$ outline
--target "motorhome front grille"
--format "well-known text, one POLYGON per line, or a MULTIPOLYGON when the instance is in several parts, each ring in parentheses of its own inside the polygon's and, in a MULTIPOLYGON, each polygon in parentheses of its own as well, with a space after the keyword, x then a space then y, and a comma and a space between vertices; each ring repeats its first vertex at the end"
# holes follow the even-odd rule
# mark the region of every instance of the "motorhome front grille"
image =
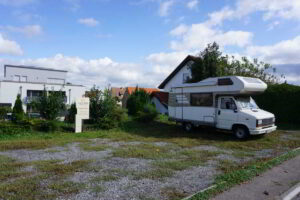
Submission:
POLYGON ((266 118, 268 119, 263 119, 262 122, 262 126, 270 125, 273 124, 273 118, 266 118))

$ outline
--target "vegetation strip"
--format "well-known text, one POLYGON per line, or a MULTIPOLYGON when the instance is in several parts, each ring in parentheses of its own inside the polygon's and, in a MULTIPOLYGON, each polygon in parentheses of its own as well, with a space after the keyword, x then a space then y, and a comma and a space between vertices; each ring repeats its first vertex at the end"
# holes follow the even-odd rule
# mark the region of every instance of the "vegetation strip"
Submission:
POLYGON ((216 181, 215 184, 206 189, 199 192, 184 199, 183 200, 189 199, 190 200, 201 200, 208 199, 236 185, 244 182, 249 180, 271 168, 276 166, 282 163, 299 155, 300 155, 300 148, 296 148, 296 149, 272 159, 265 162, 258 162, 254 164, 248 166, 242 169, 234 171, 230 173, 220 175, 216 177, 216 181))

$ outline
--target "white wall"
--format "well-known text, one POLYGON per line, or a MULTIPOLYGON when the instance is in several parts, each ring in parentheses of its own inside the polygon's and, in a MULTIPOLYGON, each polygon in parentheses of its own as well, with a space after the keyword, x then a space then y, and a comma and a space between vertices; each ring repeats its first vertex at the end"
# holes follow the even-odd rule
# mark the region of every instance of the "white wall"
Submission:
POLYGON ((20 80, 16 80, 16 75, 20 76, 21 80, 25 80, 26 78, 27 82, 51 83, 54 83, 53 81, 57 81, 56 83, 64 84, 66 79, 66 76, 67 72, 61 71, 56 71, 44 69, 43 70, 39 69, 35 69, 18 67, 6 66, 5 79, 6 80, 11 80, 18 81, 20 80))
POLYGON ((183 74, 188 73, 191 78, 191 71, 189 70, 187 65, 186 65, 165 85, 164 90, 164 91, 168 92, 172 89, 171 88, 175 86, 183 83, 183 74))
MULTIPOLYGON (((76 102, 76 98, 82 97, 85 93, 86 90, 84 86, 72 85, 47 84, 31 83, 14 82, 6 81, 1 81, 0 84, 0 103, 11 103, 13 107, 15 102, 16 98, 19 93, 21 93, 21 98, 24 103, 24 101, 27 95, 27 90, 44 90, 45 86, 47 91, 65 91, 67 98, 67 104, 76 102)), ((23 105, 24 110, 26 111, 26 105, 23 105)))
POLYGON ((157 112, 161 113, 162 114, 168 114, 168 109, 162 104, 161 103, 156 97, 152 97, 151 99, 151 103, 154 103, 156 107, 157 112))

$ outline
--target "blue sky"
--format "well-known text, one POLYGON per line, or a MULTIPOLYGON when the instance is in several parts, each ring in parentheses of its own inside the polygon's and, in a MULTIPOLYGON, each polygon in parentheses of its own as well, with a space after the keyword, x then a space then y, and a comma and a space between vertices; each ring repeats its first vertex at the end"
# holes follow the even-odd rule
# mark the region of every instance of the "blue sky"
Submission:
POLYGON ((138 85, 148 87, 155 87, 189 54, 195 54, 203 49, 209 43, 217 40, 223 52, 237 57, 246 56, 250 58, 258 58, 277 67, 279 73, 284 73, 288 82, 295 84, 300 84, 300 58, 299 54, 300 46, 300 6, 298 0, 263 0, 257 1, 247 0, 113 0, 0 0, 0 66, 7 63, 31 65, 69 70, 68 78, 71 82, 84 84, 88 86, 95 84, 101 87, 105 87, 109 84, 113 86, 121 86, 138 85))

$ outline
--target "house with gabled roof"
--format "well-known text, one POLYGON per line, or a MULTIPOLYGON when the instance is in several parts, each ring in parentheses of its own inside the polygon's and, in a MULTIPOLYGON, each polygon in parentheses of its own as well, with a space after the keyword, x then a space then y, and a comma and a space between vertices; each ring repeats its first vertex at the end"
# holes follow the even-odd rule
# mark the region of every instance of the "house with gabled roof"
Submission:
POLYGON ((169 94, 168 92, 156 91, 154 92, 152 92, 150 96, 151 96, 151 101, 156 107, 157 112, 158 112, 162 114, 168 114, 168 102, 169 94))
POLYGON ((145 90, 150 96, 152 92, 160 91, 156 88, 147 88, 131 87, 126 87, 122 100, 122 107, 125 108, 127 107, 127 101, 129 97, 136 89, 140 89, 145 90))
POLYGON ((188 55, 172 72, 159 86, 158 88, 163 90, 167 92, 171 91, 170 90, 173 86, 185 83, 191 78, 191 71, 189 68, 198 58, 194 56, 188 55))

